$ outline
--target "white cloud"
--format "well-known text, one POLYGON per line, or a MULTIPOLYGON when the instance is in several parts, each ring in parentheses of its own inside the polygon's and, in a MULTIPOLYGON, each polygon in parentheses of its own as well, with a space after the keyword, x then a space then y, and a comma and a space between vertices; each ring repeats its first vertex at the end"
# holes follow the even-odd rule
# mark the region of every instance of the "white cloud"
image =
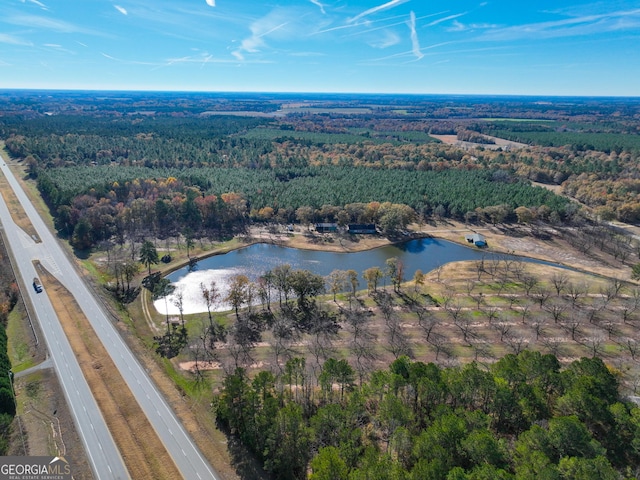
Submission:
POLYGON ((0 33, 0 43, 10 44, 13 45, 32 46, 32 43, 21 39, 17 37, 8 34, 4 34, 0 33))
POLYGON ((283 28, 293 23, 296 18, 291 11, 279 9, 272 12, 251 24, 250 29, 252 35, 242 40, 240 46, 232 52, 232 55, 241 61, 245 60, 245 53, 257 53, 267 46, 264 39, 265 37, 270 36, 276 32, 280 31, 282 37, 288 37, 292 33, 283 28))
POLYGON ((80 26, 64 21, 36 15, 17 15, 15 16, 10 16, 4 19, 6 23, 28 27, 35 27, 62 33, 82 33, 97 34, 95 32, 80 26))
POLYGON ((322 14, 326 14, 326 12, 324 8, 324 5, 318 0, 310 0, 310 2, 319 7, 321 11, 322 14))
POLYGON ((410 29, 411 35, 412 48, 412 52, 418 60, 423 58, 424 56, 420 48, 418 36, 416 30, 416 18, 415 14, 412 10, 410 13, 410 19, 408 25, 410 29))
POLYGON ((326 53, 305 51, 306 52, 293 52, 289 53, 289 56, 296 57, 322 57, 327 55, 325 54, 326 53))
POLYGON ((144 65, 159 66, 157 65, 159 64, 150 62, 133 60, 124 60, 110 55, 103 52, 100 52, 101 55, 108 59, 119 63, 133 65, 144 65))
POLYGON ((455 14, 435 20, 425 25, 425 27, 429 27, 437 25, 437 24, 463 16, 467 14, 467 12, 464 13, 456 14, 455 14))
MULTIPOLYGON (((392 27, 402 25, 406 25, 407 22, 406 17, 406 13, 402 15, 398 15, 391 17, 368 21, 356 24, 352 24, 322 31, 319 31, 312 34, 323 33, 341 28, 350 28, 361 27, 366 24, 367 27, 376 23, 386 22, 398 19, 402 19, 401 21, 390 23, 376 27, 368 28, 365 30, 359 30, 347 36, 357 36, 381 30, 386 30, 392 27)), ((416 21, 439 15, 446 12, 437 13, 416 17, 416 21)))
POLYGON ((382 11, 392 8, 407 2, 408 0, 392 0, 386 3, 369 9, 363 12, 348 20, 348 23, 354 23, 365 17, 376 13, 382 11))
POLYGON ((452 32, 459 32, 477 30, 482 30, 499 28, 499 25, 495 24, 482 23, 478 24, 472 23, 474 24, 464 24, 456 20, 454 20, 451 27, 447 28, 447 31, 452 32))
POLYGON ((128 15, 128 13, 126 9, 125 8, 118 5, 114 5, 114 8, 124 15, 128 15))
POLYGON ((613 31, 640 28, 640 9, 625 11, 618 11, 601 14, 577 16, 560 20, 518 25, 490 30, 484 33, 480 38, 481 40, 502 41, 509 41, 532 38, 536 39, 588 35, 593 35, 613 31))
POLYGON ((349 29, 354 29, 355 27, 359 27, 362 25, 358 24, 354 24, 356 25, 343 25, 327 28, 320 29, 315 31, 310 34, 311 36, 321 34, 327 33, 335 31, 349 29))
POLYGON ((76 55, 76 52, 72 50, 62 47, 62 45, 50 43, 45 43, 47 44, 43 44, 43 46, 54 50, 60 52, 66 53, 72 55, 76 55))
POLYGON ((467 26, 456 20, 455 19, 452 23, 452 27, 450 27, 446 30, 453 32, 464 31, 468 29, 467 26))
MULTIPOLYGON (((48 7, 44 4, 41 2, 37 0, 29 0, 29 2, 34 4, 40 7, 45 10, 48 10, 48 7)), ((25 4, 25 0, 21 0, 23 4, 24 2, 25 4)))
POLYGON ((371 46, 382 49, 390 47, 400 43, 400 37, 394 32, 390 30, 384 30, 381 37, 369 43, 371 46))
POLYGON ((215 0, 206 0, 206 4, 211 7, 215 7, 216 5, 215 0))

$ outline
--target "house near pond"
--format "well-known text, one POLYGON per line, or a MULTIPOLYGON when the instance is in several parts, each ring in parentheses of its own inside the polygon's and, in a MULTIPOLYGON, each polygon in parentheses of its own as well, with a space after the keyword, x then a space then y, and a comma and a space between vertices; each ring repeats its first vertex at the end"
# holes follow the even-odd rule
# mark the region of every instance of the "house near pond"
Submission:
POLYGON ((347 230, 349 234, 373 234, 377 233, 376 229, 375 224, 349 224, 347 230))
POLYGON ((476 233, 472 234, 474 235, 468 235, 465 237, 467 241, 467 242, 472 243, 477 247, 486 247, 487 245, 486 239, 485 239, 483 235, 476 233))
POLYGON ((337 223, 316 223, 315 226, 315 230, 319 233, 329 233, 336 232, 338 227, 337 223))

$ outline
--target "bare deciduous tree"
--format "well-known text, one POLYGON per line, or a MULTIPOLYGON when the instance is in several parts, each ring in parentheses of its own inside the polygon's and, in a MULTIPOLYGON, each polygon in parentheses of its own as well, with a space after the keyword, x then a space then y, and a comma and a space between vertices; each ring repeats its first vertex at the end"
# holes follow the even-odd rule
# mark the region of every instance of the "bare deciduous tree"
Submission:
POLYGON ((602 328, 607 332, 607 336, 609 340, 612 340, 613 336, 617 334, 618 332, 618 324, 615 322, 610 318, 606 318, 601 324, 602 328))
POLYGON ((529 296, 531 292, 534 288, 539 282, 538 278, 536 276, 529 274, 524 274, 521 278, 521 282, 527 296, 529 296))
POLYGON ((483 259, 474 262, 474 264, 477 276, 477 282, 481 281, 482 274, 485 272, 485 265, 484 258, 481 258, 483 259))
POLYGON ((583 322, 582 314, 575 313, 577 314, 572 315, 564 320, 561 325, 563 329, 564 329, 570 334, 572 341, 577 341, 577 338, 576 338, 580 331, 580 328, 583 322))
POLYGON ((491 326, 495 329, 500 333, 500 342, 504 342, 505 338, 508 337, 512 330, 513 326, 510 322, 504 321, 497 321, 491 326))
POLYGON ((521 354, 522 350, 526 348, 529 343, 529 339, 520 335, 515 335, 509 334, 504 337, 504 341, 513 353, 516 355, 521 354))
POLYGON ((599 336, 594 336, 583 339, 591 352, 592 357, 601 356, 604 351, 603 346, 604 348, 604 339, 599 336))
POLYGON ((553 355, 557 357, 560 355, 562 348, 562 340, 556 337, 547 337, 543 342, 543 346, 553 355))
POLYGON ((563 320, 564 314, 567 310, 568 306, 564 299, 560 298, 555 298, 541 306, 543 310, 550 314, 552 318, 556 324, 563 320))
POLYGON ((437 317, 428 310, 423 306, 419 305, 413 308, 414 313, 415 312, 418 317, 418 323, 422 330, 426 341, 429 342, 430 338, 437 323, 437 317))
POLYGON ((635 339, 627 338, 625 343, 624 344, 625 349, 628 351, 634 361, 636 358, 640 352, 640 342, 636 341, 635 339))
POLYGON ((556 272, 551 276, 551 281, 556 291, 557 296, 559 296, 563 293, 569 282, 568 276, 563 272, 556 272))
POLYGON ((498 317, 500 313, 500 309, 494 306, 489 305, 482 308, 481 311, 485 316, 486 317, 489 324, 490 325, 492 324, 494 320, 498 317))
POLYGON ((377 357, 375 350, 376 336, 371 330, 371 328, 367 321, 368 311, 360 308, 355 309, 342 312, 344 313, 347 327, 350 330, 351 336, 349 343, 349 347, 355 358, 355 367, 358 373, 361 385, 368 372, 372 370, 374 362, 377 357))
POLYGON ((453 319, 454 325, 459 329, 463 337, 463 341, 469 345, 469 337, 472 336, 472 317, 464 312, 459 310, 453 319))
POLYGON ((408 337, 403 331, 400 320, 396 315, 391 315, 385 322, 388 340, 387 349, 393 354, 396 359, 401 356, 405 355, 411 358, 413 354, 408 337))
POLYGON ((432 333, 429 343, 433 346, 435 350, 436 355, 435 360, 437 362, 441 353, 445 354, 447 357, 451 355, 448 348, 448 341, 447 337, 441 334, 437 333, 432 333))
POLYGON ((216 305, 220 298, 220 292, 215 281, 216 280, 211 280, 207 287, 202 281, 200 284, 201 294, 207 308, 208 315, 211 329, 213 327, 213 321, 211 311, 212 307, 216 305))
POLYGON ((531 310, 533 306, 531 300, 526 299, 522 299, 518 301, 518 310, 523 324, 526 323, 526 319, 530 317, 531 313, 531 310))
POLYGON ((611 278, 605 286, 600 288, 600 293, 609 301, 610 301, 618 297, 623 286, 624 285, 621 279, 615 278, 611 278))
POLYGON ((182 327, 186 326, 185 325, 184 320, 184 288, 181 286, 175 289, 173 296, 173 303, 179 311, 181 322, 182 327))
POLYGON ((547 288, 542 285, 538 285, 533 288, 531 293, 533 298, 538 302, 541 309, 551 295, 551 293, 547 288))
POLYGON ((493 355, 491 351, 491 344, 484 340, 476 340, 470 344, 474 352, 474 360, 478 361, 477 360, 482 357, 487 358, 493 358, 493 355))
POLYGON ((585 282, 580 282, 576 284, 570 282, 567 286, 567 293, 572 302, 572 308, 577 308, 578 300, 582 297, 586 296, 588 293, 588 286, 585 282))

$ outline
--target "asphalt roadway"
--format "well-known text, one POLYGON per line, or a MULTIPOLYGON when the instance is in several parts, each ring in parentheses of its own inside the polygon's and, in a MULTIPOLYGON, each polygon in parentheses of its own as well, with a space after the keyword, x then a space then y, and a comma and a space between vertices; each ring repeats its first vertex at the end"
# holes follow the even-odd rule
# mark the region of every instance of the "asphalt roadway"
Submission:
MULTIPOLYGON (((0 196, 0 221, 14 258, 14 270, 21 276, 26 287, 22 293, 27 295, 33 307, 59 380, 95 476, 100 479, 128 479, 129 475, 119 452, 86 381, 46 292, 37 294, 32 287, 32 280, 37 274, 32 261, 47 253, 44 244, 36 244, 25 232, 15 225, 2 196, 0 196)), ((3 164, 2 169, 6 175, 8 170, 3 164)))
POLYGON ((120 372, 184 478, 190 480, 220 479, 194 443, 145 370, 123 340, 99 302, 85 284, 54 236, 40 217, 3 159, 0 167, 8 180, 42 242, 38 244, 13 223, 4 201, 0 198, 0 217, 20 273, 28 291, 49 350, 94 471, 98 478, 129 478, 126 469, 104 422, 45 291, 38 294, 30 287, 36 272, 32 262, 35 258, 66 287, 73 295, 120 372))

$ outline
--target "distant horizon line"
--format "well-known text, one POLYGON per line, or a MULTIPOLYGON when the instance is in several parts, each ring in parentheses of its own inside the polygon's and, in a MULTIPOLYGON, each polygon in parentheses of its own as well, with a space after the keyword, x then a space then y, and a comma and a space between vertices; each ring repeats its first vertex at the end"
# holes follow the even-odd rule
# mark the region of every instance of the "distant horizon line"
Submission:
POLYGON ((112 88, 107 89, 101 88, 52 88, 0 87, 0 92, 53 92, 86 93, 90 92, 113 93, 163 93, 186 94, 229 94, 258 95, 288 95, 292 96, 317 95, 327 95, 346 96, 350 95, 373 96, 454 97, 511 97, 519 98, 523 97, 536 98, 590 98, 613 99, 640 99, 640 95, 571 94, 540 94, 524 93, 520 94, 508 93, 434 93, 380 92, 334 91, 258 91, 240 90, 236 91, 230 90, 196 90, 162 89, 112 88))

